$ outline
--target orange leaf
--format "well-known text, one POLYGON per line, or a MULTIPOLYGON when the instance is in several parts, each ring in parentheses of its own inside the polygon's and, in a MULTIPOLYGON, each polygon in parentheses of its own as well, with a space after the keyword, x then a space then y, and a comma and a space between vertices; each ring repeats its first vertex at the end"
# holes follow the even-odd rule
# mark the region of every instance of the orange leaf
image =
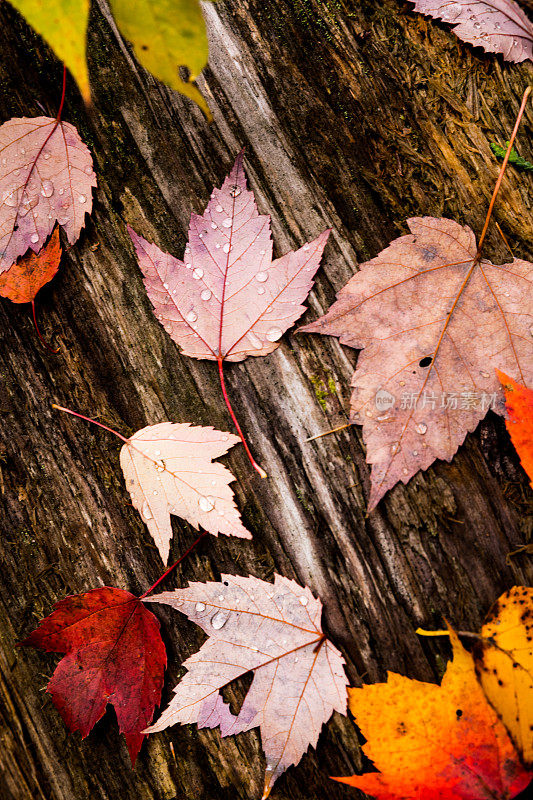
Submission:
POLYGON ((501 371, 496 370, 505 392, 508 417, 505 423, 512 442, 520 458, 521 464, 531 480, 531 484, 533 488, 533 391, 518 383, 501 371))
POLYGON ((335 779, 360 789, 382 800, 483 800, 487 798, 505 800, 514 797, 527 786, 533 775, 524 769, 503 725, 488 702, 477 680, 472 656, 462 646, 457 635, 450 629, 450 637, 453 647, 453 661, 449 664, 440 686, 413 680, 394 673, 388 673, 388 682, 348 690, 350 709, 367 742, 362 749, 381 772, 335 779))
POLYGON ((59 228, 56 227, 45 247, 38 254, 31 252, 24 256, 7 271, 0 275, 0 296, 6 297, 15 303, 27 303, 33 301, 39 290, 54 277, 58 270, 61 256, 61 247, 59 239, 59 228))

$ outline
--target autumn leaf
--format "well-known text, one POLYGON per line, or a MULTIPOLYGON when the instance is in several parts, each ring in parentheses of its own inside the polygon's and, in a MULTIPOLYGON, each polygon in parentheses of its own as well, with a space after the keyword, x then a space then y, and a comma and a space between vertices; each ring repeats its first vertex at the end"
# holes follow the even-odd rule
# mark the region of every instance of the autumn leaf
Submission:
POLYGON ((210 427, 192 427, 187 423, 175 423, 165 422, 142 429, 127 440, 121 450, 120 461, 128 490, 134 506, 140 513, 157 545, 163 561, 167 562, 172 534, 170 515, 174 514, 185 519, 196 528, 200 526, 213 535, 220 533, 246 538, 252 538, 242 523, 229 486, 235 477, 222 465, 211 460, 224 454, 239 441, 237 436, 220 432, 210 427))
POLYGON ((411 0, 418 12, 441 20, 454 26, 454 31, 459 38, 473 45, 482 47, 486 52, 501 53, 507 61, 520 62, 527 59, 533 60, 533 25, 519 5, 513 0, 458 0, 454 3, 450 0, 411 0))
POLYGON ((27 21, 46 41, 58 57, 70 71, 75 79, 86 102, 90 100, 89 79, 86 60, 86 40, 90 0, 10 0, 11 4, 25 17, 27 21))
POLYGON ((236 734, 259 726, 267 764, 263 799, 268 796, 275 781, 291 764, 297 764, 310 745, 315 746, 322 726, 334 711, 346 712, 346 681, 341 653, 325 638, 320 626, 322 605, 307 588, 303 589, 293 581, 276 574, 274 585, 256 578, 223 575, 221 582, 190 583, 189 587, 148 597, 145 602, 165 603, 177 609, 202 628, 209 637, 198 652, 182 664, 188 671, 176 688, 174 697, 160 719, 145 732, 159 731, 177 723, 197 723, 199 727, 220 727, 222 736, 236 734), (247 672, 253 672, 253 680, 238 715, 234 715, 219 693, 220 689, 247 672))
POLYGON ((436 458, 450 460, 469 431, 473 431, 490 408, 504 414, 503 394, 494 370, 498 367, 526 384, 533 380, 532 296, 533 265, 520 259, 498 266, 477 257, 476 239, 471 229, 451 220, 426 217, 407 220, 412 234, 396 239, 373 260, 366 262, 342 290, 327 314, 299 331, 337 336, 343 344, 362 349, 352 381, 351 420, 363 425, 363 436, 367 449, 367 460, 372 466, 369 508, 374 508, 387 491, 400 480, 406 484, 415 473, 428 468, 436 458))
POLYGON ((411 800, 418 797, 427 800, 509 800, 521 792, 530 782, 532 775, 524 769, 504 727, 489 704, 477 680, 472 656, 463 648, 457 635, 450 631, 453 648, 453 660, 449 665, 440 685, 413 680, 389 671, 387 682, 348 690, 350 709, 366 741, 362 750, 380 772, 335 779, 355 787, 381 800, 411 800))
POLYGON ((78 239, 85 220, 85 214, 92 211, 92 190, 96 183, 90 152, 81 139, 75 127, 61 120, 45 117, 30 118, 13 118, 0 126, 0 252, 0 274, 8 270, 15 261, 29 249, 39 252, 57 222, 63 227, 71 245, 78 239))
POLYGON ((325 232, 312 242, 273 261, 269 215, 259 215, 253 193, 248 191, 241 152, 220 191, 215 188, 203 216, 192 214, 183 262, 165 253, 128 228, 135 247, 147 291, 157 317, 185 355, 217 361, 226 402, 253 466, 261 472, 250 454, 228 400, 223 381, 222 365, 224 361, 238 362, 249 356, 263 356, 275 350, 283 334, 305 311, 304 302, 311 289, 329 233, 325 232))
POLYGON ((154 709, 160 700, 166 661, 166 655, 157 620, 133 594, 116 588, 102 587, 83 594, 69 596, 55 605, 52 613, 20 645, 67 654, 59 663, 47 687, 54 704, 71 732, 80 731, 84 739, 104 713, 108 703, 114 706, 121 731, 125 736, 132 763, 136 761, 144 736, 143 730, 151 721, 154 709))
POLYGON ((197 78, 207 63, 208 45, 205 24, 199 0, 110 0, 111 9, 118 26, 122 33, 133 45, 136 57, 142 66, 150 72, 159 80, 194 100, 210 121, 212 117, 204 97, 192 82, 197 78), (180 78, 180 68, 188 70, 189 76, 187 80, 180 78))
POLYGON ((481 630, 481 636, 476 643, 474 654, 477 673, 485 694, 509 732, 526 765, 533 768, 533 588, 515 586, 499 598, 490 611, 481 630))
POLYGON ((502 372, 496 371, 505 392, 507 415, 506 426, 514 446, 520 458, 521 464, 529 477, 533 489, 533 391, 514 381, 502 372))
POLYGON ((59 237, 59 229, 56 228, 45 247, 37 254, 30 252, 24 256, 6 272, 0 274, 0 296, 10 299, 13 303, 25 303, 32 302, 41 288, 53 278, 57 272, 61 257, 61 247, 59 237))

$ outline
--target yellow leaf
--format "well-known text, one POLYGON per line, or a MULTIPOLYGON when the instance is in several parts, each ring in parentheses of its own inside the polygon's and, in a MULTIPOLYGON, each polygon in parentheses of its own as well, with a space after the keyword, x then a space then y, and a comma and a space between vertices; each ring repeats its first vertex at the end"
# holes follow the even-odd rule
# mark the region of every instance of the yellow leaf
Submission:
POLYGON ((526 765, 533 765, 533 589, 516 585, 498 599, 492 608, 481 630, 482 639, 476 646, 474 653, 479 680, 489 700, 508 730, 526 765))
POLYGON ((199 91, 192 83, 206 65, 208 54, 208 44, 204 20, 198 0, 110 0, 110 4, 116 22, 122 33, 132 43, 138 61, 158 79, 192 99, 198 104, 208 119, 212 118, 205 100, 199 91), (189 70, 189 80, 183 80, 180 76, 180 67, 189 70))
POLYGON ((457 635, 450 628, 449 633, 453 649, 453 660, 449 664, 440 686, 414 680, 389 672, 387 683, 370 685, 348 690, 350 709, 366 741, 362 750, 380 772, 335 779, 358 788, 380 800, 457 800, 462 797, 477 800, 496 798, 508 800, 524 789, 531 779, 531 773, 525 770, 503 725, 486 699, 476 677, 473 658, 462 646, 457 635))
POLYGON ((10 0, 11 4, 23 15, 31 26, 43 37, 59 59, 63 62, 75 79, 86 102, 90 101, 90 93, 88 73, 86 59, 86 35, 89 11, 89 0, 10 0))

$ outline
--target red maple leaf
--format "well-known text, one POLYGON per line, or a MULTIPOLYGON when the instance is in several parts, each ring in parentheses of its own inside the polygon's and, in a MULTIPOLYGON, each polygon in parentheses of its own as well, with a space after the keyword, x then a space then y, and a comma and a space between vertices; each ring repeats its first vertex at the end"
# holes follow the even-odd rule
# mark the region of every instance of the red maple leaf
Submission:
POLYGON ((137 597, 126 591, 110 587, 101 587, 79 595, 72 595, 56 603, 53 612, 19 645, 36 647, 47 651, 65 653, 64 657, 59 663, 47 687, 54 704, 71 732, 80 731, 84 739, 99 719, 103 716, 108 702, 114 706, 121 731, 125 736, 131 760, 134 765, 144 737, 142 732, 151 721, 155 706, 159 704, 166 664, 166 652, 160 633, 159 622, 137 597))

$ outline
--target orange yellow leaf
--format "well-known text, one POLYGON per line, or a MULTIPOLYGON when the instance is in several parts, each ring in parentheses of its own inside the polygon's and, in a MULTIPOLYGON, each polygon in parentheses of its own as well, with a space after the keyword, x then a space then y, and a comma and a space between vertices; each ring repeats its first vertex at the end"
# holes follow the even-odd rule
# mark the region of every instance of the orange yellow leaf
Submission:
POLYGON ((382 800, 457 800, 508 799, 514 797, 527 786, 532 776, 524 768, 503 725, 486 699, 476 677, 473 658, 462 646, 457 635, 450 630, 450 637, 453 647, 453 657, 440 685, 416 681, 394 673, 388 673, 388 682, 348 690, 350 710, 367 741, 363 748, 367 757, 373 761, 379 772, 338 779, 382 800))
POLYGON ((533 589, 516 585, 498 599, 489 613, 481 631, 482 640, 475 646, 474 655, 478 676, 486 695, 509 732, 525 763, 533 767, 533 589))
POLYGON ((506 426, 514 446, 519 456, 523 467, 531 480, 531 484, 533 488, 533 391, 518 383, 501 371, 496 370, 505 392, 507 415, 506 426))
POLYGON ((61 257, 61 247, 59 237, 59 228, 56 227, 46 246, 38 253, 29 252, 24 256, 6 272, 0 274, 0 296, 5 297, 16 303, 27 303, 33 300, 40 289, 54 277, 58 270, 61 257))

